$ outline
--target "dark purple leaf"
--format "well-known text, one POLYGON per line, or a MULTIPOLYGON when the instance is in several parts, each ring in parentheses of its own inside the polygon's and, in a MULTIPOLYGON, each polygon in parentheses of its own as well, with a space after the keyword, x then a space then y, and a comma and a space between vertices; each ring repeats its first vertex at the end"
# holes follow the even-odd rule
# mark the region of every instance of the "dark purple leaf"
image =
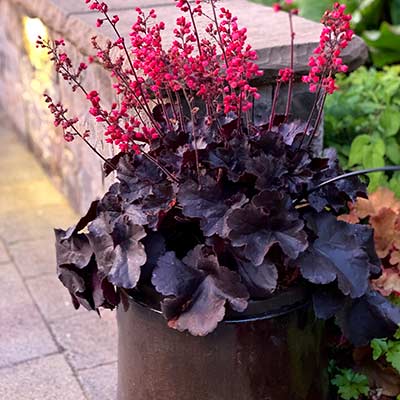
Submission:
POLYGON ((209 163, 212 168, 216 169, 220 168, 224 170, 230 180, 234 182, 238 182, 240 178, 246 171, 246 165, 248 160, 251 160, 250 151, 250 146, 247 140, 243 138, 236 137, 229 142, 228 147, 219 147, 209 152, 209 163))
POLYGON ((105 213, 101 213, 88 227, 89 231, 88 236, 92 250, 93 250, 99 270, 106 276, 110 271, 113 265, 115 256, 114 249, 114 242, 112 236, 113 229, 105 213))
POLYGON ((197 269, 187 265, 177 258, 174 252, 168 252, 159 258, 157 265, 153 272, 152 282, 158 292, 166 296, 185 296, 192 292, 194 287, 196 287, 203 278, 203 274, 197 269))
POLYGON ((249 295, 238 274, 224 267, 220 266, 215 255, 211 254, 209 248, 198 246, 181 261, 171 252, 167 253, 159 259, 158 265, 153 274, 153 283, 159 292, 165 295, 175 297, 165 299, 162 305, 163 313, 169 320, 169 326, 181 331, 188 330, 192 335, 203 336, 214 330, 225 314, 225 304, 228 303, 235 311, 242 311, 246 308, 249 295))
MULTIPOLYGON (((364 184, 362 184, 358 177, 351 177, 351 178, 340 180, 325 186, 309 195, 308 200, 313 208, 319 212, 323 211, 326 206, 330 206, 337 212, 347 205, 348 200, 355 201, 358 196, 366 197, 366 188, 364 184)), ((340 168, 335 149, 326 149, 324 155, 328 165, 326 169, 321 171, 317 171, 309 183, 309 190, 330 179, 343 174, 343 170, 340 168)))
POLYGON ((231 230, 229 237, 234 247, 239 247, 244 246, 244 256, 256 266, 261 264, 270 249, 274 244, 278 244, 284 253, 289 257, 293 259, 297 258, 299 254, 307 248, 307 236, 303 229, 303 221, 299 219, 297 212, 293 209, 290 199, 281 193, 274 191, 264 191, 255 197, 252 203, 240 209, 234 210, 228 218, 228 225, 231 230))
POLYGON ((274 292, 277 286, 278 276, 278 272, 276 267, 273 263, 266 259, 260 265, 256 266, 246 260, 237 260, 238 264, 238 272, 249 292, 252 298, 264 298, 274 292))
POLYGON ((362 297, 351 301, 349 300, 344 308, 337 314, 337 321, 341 328, 344 335, 356 346, 361 346, 368 345, 371 340, 375 338, 391 337, 397 329, 400 322, 400 308, 394 305, 376 291, 370 290, 362 297))
POLYGON ((273 187, 279 187, 282 183, 281 179, 286 172, 287 174, 287 168, 284 163, 280 160, 271 155, 267 155, 263 153, 260 155, 247 160, 246 167, 246 172, 256 177, 256 189, 260 190, 264 190, 269 189, 273 187))
POLYGON ((140 241, 144 244, 147 259, 146 262, 142 267, 141 280, 146 282, 150 282, 153 271, 156 266, 158 261, 160 257, 166 253, 166 244, 163 235, 158 232, 148 231, 146 237, 140 241))
POLYGON ((299 120, 297 120, 292 122, 286 123, 281 123, 278 128, 275 128, 281 136, 285 144, 291 146, 294 142, 297 136, 302 135, 304 132, 307 124, 306 123, 299 120))
POLYGON ((79 269, 83 269, 88 265, 93 253, 88 240, 86 236, 82 234, 76 234, 68 235, 68 239, 65 239, 67 232, 60 229, 55 229, 56 241, 56 257, 58 266, 68 265, 72 265, 79 269))
POLYGON ((366 291, 368 287, 368 280, 370 273, 369 258, 368 254, 360 244, 358 238, 356 238, 357 230, 354 226, 341 221, 337 221, 333 215, 326 213, 321 214, 308 215, 308 225, 318 237, 315 241, 299 259, 302 274, 306 279, 315 284, 327 284, 337 280, 339 288, 346 295, 350 295, 353 299, 362 296, 366 291))
POLYGON ((208 237, 216 234, 222 237, 227 237, 229 230, 227 223, 227 219, 234 209, 241 207, 247 201, 245 196, 239 193, 232 195, 223 191, 223 187, 215 182, 211 177, 203 177, 201 187, 195 182, 190 180, 184 183, 180 188, 178 195, 178 201, 183 207, 183 215, 194 218, 200 218, 201 222, 200 225, 204 235, 208 237))
POLYGON ((138 225, 129 224, 125 237, 116 246, 114 250, 114 257, 112 267, 108 274, 108 280, 115 285, 127 289, 135 288, 139 280, 141 272, 141 268, 146 262, 146 255, 143 244, 138 241, 146 236, 146 234, 143 227, 138 225))
POLYGON ((325 320, 330 318, 334 316, 339 310, 343 308, 346 298, 340 290, 334 285, 327 285, 316 288, 313 294, 313 303, 315 315, 319 318, 325 320))

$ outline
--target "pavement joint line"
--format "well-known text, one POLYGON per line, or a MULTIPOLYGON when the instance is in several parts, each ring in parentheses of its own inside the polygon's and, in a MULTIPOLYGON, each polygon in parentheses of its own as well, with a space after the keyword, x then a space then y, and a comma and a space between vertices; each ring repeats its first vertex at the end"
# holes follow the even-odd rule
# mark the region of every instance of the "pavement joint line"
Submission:
MULTIPOLYGON (((49 277, 54 276, 55 272, 43 272, 43 273, 35 275, 27 276, 23 278, 24 280, 24 281, 28 282, 38 280, 43 277, 49 277)), ((60 317, 63 318, 65 317, 60 317)), ((61 282, 60 283, 61 285, 61 282)))
POLYGON ((21 365, 38 360, 57 355, 63 354, 63 353, 59 351, 54 351, 56 352, 51 352, 44 355, 37 356, 21 361, 20 361, 6 365, 0 367, 0 371, 8 369, 12 369, 21 365))
POLYGON ((78 372, 82 372, 91 370, 105 366, 113 365, 117 364, 118 360, 116 358, 115 360, 102 363, 92 366, 88 367, 78 368, 77 369, 78 372))

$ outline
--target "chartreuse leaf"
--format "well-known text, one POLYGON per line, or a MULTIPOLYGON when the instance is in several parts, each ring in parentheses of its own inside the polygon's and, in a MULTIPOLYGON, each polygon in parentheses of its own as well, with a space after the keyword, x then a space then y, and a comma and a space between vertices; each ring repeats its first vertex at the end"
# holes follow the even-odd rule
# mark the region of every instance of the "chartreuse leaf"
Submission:
POLYGON ((373 359, 376 360, 382 356, 383 354, 387 352, 388 348, 388 347, 387 343, 385 339, 373 339, 371 342, 371 347, 373 351, 373 359))
POLYGON ((369 135, 363 134, 358 136, 353 140, 353 141, 351 145, 349 156, 349 161, 348 163, 350 167, 353 166, 357 165, 362 164, 363 156, 363 150, 371 144, 371 138, 369 135))
POLYGON ((389 107, 384 110, 380 117, 380 125, 383 132, 384 136, 389 137, 396 135, 400 129, 400 111, 398 111, 392 107, 389 107))
POLYGON ((379 339, 373 339, 371 342, 371 347, 373 351, 373 355, 374 361, 381 357, 385 356, 387 362, 391 364, 393 368, 395 368, 400 374, 400 328, 398 328, 394 335, 395 340, 391 340, 387 338, 379 339))
POLYGON ((364 374, 357 373, 350 369, 340 369, 338 374, 331 380, 332 384, 338 387, 338 392, 343 400, 358 400, 362 394, 367 396, 369 392, 369 388, 368 379, 364 374))
POLYGON ((392 137, 393 138, 388 138, 386 142, 386 155, 390 161, 394 164, 399 164, 400 162, 400 147, 396 139, 392 137))
POLYGON ((396 369, 399 374, 400 372, 400 342, 398 341, 393 341, 389 340, 388 343, 388 349, 386 355, 386 360, 396 369))

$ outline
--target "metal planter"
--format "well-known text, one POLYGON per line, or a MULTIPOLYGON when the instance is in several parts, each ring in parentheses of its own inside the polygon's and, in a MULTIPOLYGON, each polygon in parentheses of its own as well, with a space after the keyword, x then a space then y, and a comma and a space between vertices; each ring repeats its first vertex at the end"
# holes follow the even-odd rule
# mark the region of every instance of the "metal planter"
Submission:
POLYGON ((237 315, 230 313, 212 334, 205 337, 196 337, 168 328, 165 320, 157 311, 142 303, 140 299, 122 293, 124 306, 120 306, 117 313, 119 332, 119 355, 118 400, 327 400, 327 382, 325 357, 322 350, 323 323, 315 320, 304 290, 293 290, 263 301, 253 301, 245 314, 237 315))

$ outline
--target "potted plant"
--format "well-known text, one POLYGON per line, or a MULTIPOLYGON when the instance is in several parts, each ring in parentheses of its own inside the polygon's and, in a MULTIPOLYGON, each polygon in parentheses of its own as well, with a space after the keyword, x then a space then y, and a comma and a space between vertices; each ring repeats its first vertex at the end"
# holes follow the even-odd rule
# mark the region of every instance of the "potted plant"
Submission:
POLYGON ((90 8, 101 13, 96 25, 110 24, 117 38, 101 46, 95 37, 92 41, 97 61, 113 75, 118 101, 108 110, 103 107, 100 94, 85 87, 81 77, 88 65, 84 64, 75 69, 63 48, 64 40, 37 42, 48 50, 58 71, 74 88, 83 92, 92 106, 89 111, 104 128, 106 140, 121 150, 113 159, 107 159, 89 142, 89 132, 80 132, 64 106, 45 95, 56 124, 62 126, 67 142, 79 138, 103 159, 106 174, 116 173, 116 180, 102 199, 93 202, 86 216, 68 230, 56 229, 58 276, 70 292, 75 305, 94 310, 118 307, 119 339, 119 399, 283 399, 326 399, 320 324, 315 320, 309 306, 312 299, 315 314, 322 319, 336 315, 345 335, 358 344, 394 331, 400 320, 400 312, 369 285, 369 277, 380 275, 380 262, 375 253, 371 227, 336 220, 349 201, 366 194, 364 185, 355 177, 343 178, 335 152, 330 150, 317 157, 309 150, 321 122, 325 97, 336 90, 334 74, 347 69, 339 55, 353 36, 344 7, 338 4, 324 14, 320 45, 310 59, 310 74, 302 79, 316 96, 308 121, 300 121, 290 113, 294 79, 293 24, 294 5, 288 0, 274 8, 286 8, 290 21, 292 46, 290 67, 280 70, 271 112, 265 115, 265 123, 254 125, 251 111, 259 96, 251 81, 262 74, 255 63, 257 55, 246 42, 246 32, 227 8, 219 7, 216 0, 174 1, 183 14, 177 20, 172 45, 166 50, 161 42, 166 24, 157 21, 154 9, 147 16, 139 8, 128 42, 118 31, 118 16, 111 16, 104 2, 86 0, 90 8), (289 85, 285 115, 275 113, 281 86, 289 85), (208 20, 204 32, 199 32, 199 19, 208 20))

